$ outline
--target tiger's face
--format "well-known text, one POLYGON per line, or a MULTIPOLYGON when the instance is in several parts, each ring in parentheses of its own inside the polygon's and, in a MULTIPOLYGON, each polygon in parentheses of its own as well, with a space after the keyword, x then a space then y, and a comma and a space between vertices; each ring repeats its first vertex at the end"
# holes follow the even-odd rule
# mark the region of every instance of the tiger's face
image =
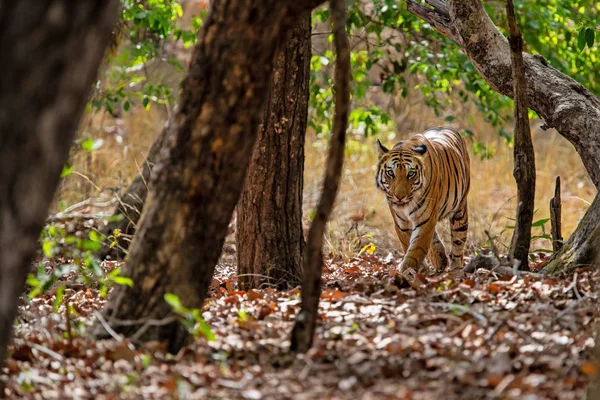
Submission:
POLYGON ((387 201, 396 206, 405 206, 417 197, 425 182, 425 176, 424 171, 427 148, 425 144, 416 142, 412 140, 397 143, 392 150, 389 150, 377 139, 379 155, 379 161, 377 170, 376 181, 377 187, 386 194, 387 201))

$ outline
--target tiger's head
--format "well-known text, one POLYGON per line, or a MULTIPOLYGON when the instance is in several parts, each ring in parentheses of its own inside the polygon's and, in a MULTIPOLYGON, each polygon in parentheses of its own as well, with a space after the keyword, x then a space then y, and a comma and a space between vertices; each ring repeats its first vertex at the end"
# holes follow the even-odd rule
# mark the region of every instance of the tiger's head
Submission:
POLYGON ((396 206, 404 206, 419 196, 426 184, 427 177, 425 173, 427 164, 428 141, 423 135, 415 135, 410 140, 398 142, 390 151, 377 139, 377 144, 379 155, 379 159, 376 177, 376 184, 378 188, 386 194, 388 202, 396 206))

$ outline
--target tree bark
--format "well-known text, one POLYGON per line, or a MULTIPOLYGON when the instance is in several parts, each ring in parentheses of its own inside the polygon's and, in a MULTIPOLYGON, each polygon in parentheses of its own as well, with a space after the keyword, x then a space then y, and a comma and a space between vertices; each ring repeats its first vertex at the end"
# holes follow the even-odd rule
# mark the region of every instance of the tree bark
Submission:
POLYGON ((321 291, 321 280, 323 259, 322 248, 324 231, 330 214, 335 202, 343 166, 346 132, 350 107, 350 53, 347 33, 345 29, 346 25, 346 8, 344 0, 330 0, 330 9, 334 35, 334 42, 336 51, 335 74, 335 112, 322 192, 308 236, 304 265, 302 287, 302 302, 301 309, 297 316, 291 336, 291 351, 305 353, 312 345, 318 314, 318 308, 321 291))
MULTIPOLYGON (((523 53, 527 82, 528 106, 546 120, 546 127, 553 127, 575 147, 596 188, 600 187, 600 143, 597 139, 600 133, 600 101, 582 85, 550 66, 542 56, 523 53)), ((492 88, 508 96, 513 98, 510 62, 510 51, 507 41, 487 15, 480 0, 427 0, 434 8, 422 6, 416 0, 407 0, 407 10, 429 23, 439 32, 455 41, 465 52, 475 67, 492 88)), ((596 235, 596 229, 600 224, 600 200, 597 195, 574 232, 559 252, 554 254, 546 268, 550 273, 573 269, 581 265, 598 265, 598 248, 600 248, 600 232, 596 235)))
POLYGON ((0 364, 4 361, 20 296, 23 290, 32 257, 38 245, 37 240, 46 217, 84 107, 117 19, 119 2, 115 0, 82 0, 75 3, 59 0, 23 0, 16 2, 0 2, 0 126, 0 254, 0 364))
POLYGON ((258 131, 258 140, 250 161, 244 187, 237 208, 237 235, 238 281, 243 289, 256 288, 266 284, 284 290, 300 283, 304 242, 302 224, 302 200, 305 134, 307 123, 309 92, 311 48, 310 31, 310 15, 306 14, 296 27, 275 58, 270 92, 262 123, 258 131))
MULTIPOLYGON (((119 286, 114 289, 103 312, 105 317, 117 332, 143 340, 166 341, 169 352, 177 352, 186 341, 187 333, 182 325, 175 322, 165 323, 173 316, 171 308, 164 300, 165 293, 175 293, 187 308, 201 308, 205 299, 234 208, 239 198, 251 153, 255 143, 263 105, 268 92, 274 55, 284 37, 300 18, 321 2, 314 0, 271 0, 260 2, 248 0, 222 0, 212 2, 193 53, 187 76, 183 81, 179 106, 170 126, 165 151, 152 174, 151 188, 138 230, 130 248, 124 273, 135 281, 134 287, 119 286), (118 322, 129 319, 146 321, 142 327, 118 322)), ((96 333, 103 329, 97 325, 96 333)))
POLYGON ((512 0, 507 0, 507 11, 510 35, 509 40, 511 51, 511 60, 513 81, 514 105, 514 169, 513 174, 517 184, 517 202, 516 222, 511 243, 510 258, 511 262, 518 261, 520 270, 529 270, 528 262, 534 207, 536 174, 535 169, 535 155, 530 130, 527 102, 527 85, 524 68, 522 52, 523 48, 523 42, 521 34, 517 25, 512 0))

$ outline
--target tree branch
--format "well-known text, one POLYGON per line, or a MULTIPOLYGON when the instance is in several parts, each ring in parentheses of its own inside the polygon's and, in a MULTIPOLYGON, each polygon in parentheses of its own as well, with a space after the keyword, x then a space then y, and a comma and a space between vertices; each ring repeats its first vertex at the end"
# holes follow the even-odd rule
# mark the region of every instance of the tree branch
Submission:
MULTIPOLYGON (((523 53, 527 82, 528 105, 546 121, 546 127, 556 128, 559 133, 572 143, 579 154, 595 186, 600 188, 600 141, 596 140, 600 130, 600 101, 581 84, 550 66, 542 56, 523 53)), ((480 0, 428 0, 434 8, 428 8, 418 4, 416 0, 407 0, 407 8, 410 12, 428 22, 440 33, 455 41, 463 50, 481 75, 494 90, 513 98, 510 50, 508 42, 488 16, 480 0)))

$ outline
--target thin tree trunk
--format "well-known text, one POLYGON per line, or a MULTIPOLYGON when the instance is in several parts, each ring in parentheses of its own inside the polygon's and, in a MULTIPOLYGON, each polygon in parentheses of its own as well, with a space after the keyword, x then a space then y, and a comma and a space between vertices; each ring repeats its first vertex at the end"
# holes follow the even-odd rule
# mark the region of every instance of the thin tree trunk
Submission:
POLYGON ((511 51, 514 100, 514 169, 513 174, 517 184, 517 196, 518 202, 516 216, 516 222, 511 243, 510 254, 510 261, 516 261, 520 264, 519 269, 528 270, 528 262, 531 234, 531 227, 533 219, 536 177, 535 170, 535 156, 530 131, 527 102, 527 85, 522 55, 523 43, 522 37, 517 25, 512 0, 507 0, 507 12, 510 36, 509 40, 511 51))
MULTIPOLYGON (((542 56, 523 53, 527 84, 528 106, 546 120, 546 127, 553 127, 572 144, 578 153, 596 188, 600 186, 600 100, 579 83, 550 66, 542 56)), ((496 90, 508 96, 513 97, 509 44, 487 15, 480 0, 427 0, 433 7, 426 7, 414 0, 407 0, 407 9, 433 26, 436 30, 455 41, 465 52, 485 80, 496 90)), ((597 194, 594 200, 574 232, 559 252, 555 253, 547 265, 547 270, 552 273, 573 269, 582 265, 591 265, 600 266, 597 249, 600 249, 600 236, 594 233, 600 222, 600 199, 597 194)))
POLYGON ((550 207, 551 227, 551 232, 553 251, 557 252, 561 249, 563 245, 562 228, 562 215, 561 210, 562 206, 561 201, 561 193, 560 176, 557 176, 555 183, 555 190, 554 197, 550 200, 549 209, 550 207))
POLYGON ((237 235, 238 281, 244 289, 256 288, 266 284, 283 289, 297 286, 300 282, 304 242, 302 226, 302 200, 305 136, 308 110, 311 50, 310 30, 310 15, 306 14, 296 27, 275 58, 271 87, 266 109, 258 133, 258 139, 251 158, 243 190, 237 208, 237 235))
POLYGON ((38 245, 37 240, 45 219, 80 118, 117 19, 119 2, 115 0, 82 0, 75 3, 58 0, 22 0, 17 2, 1 1, 0 9, 0 133, 0 363, 4 362, 14 320, 32 257, 38 245))
POLYGON ((337 56, 335 67, 335 112, 329 151, 322 192, 308 236, 304 265, 302 288, 302 305, 294 326, 291 337, 291 351, 304 353, 312 346, 313 338, 316 328, 319 300, 321 292, 321 279, 323 259, 322 248, 325 227, 334 204, 339 185, 343 164, 346 133, 350 104, 350 53, 347 33, 345 29, 346 23, 346 9, 344 0, 330 0, 330 6, 331 18, 333 26, 335 47, 337 56))
POLYGON ((148 153, 139 173, 132 182, 125 193, 119 197, 119 201, 113 213, 113 217, 118 217, 108 223, 102 232, 107 237, 113 235, 117 229, 119 233, 116 238, 117 245, 110 248, 106 246, 101 250, 100 257, 105 258, 109 255, 116 258, 125 256, 134 234, 144 206, 148 193, 148 186, 151 179, 151 172, 158 160, 161 152, 165 146, 166 139, 169 129, 167 124, 153 144, 148 153))
MULTIPOLYGON (((117 332, 127 335, 136 335, 137 339, 166 341, 169 352, 177 352, 186 341, 187 333, 178 322, 164 323, 174 314, 164 299, 165 293, 174 293, 187 308, 201 308, 205 299, 234 208, 239 198, 251 153, 255 143, 263 105, 268 93, 274 55, 284 37, 304 14, 320 3, 315 0, 271 0, 260 2, 248 0, 213 1, 194 50, 187 75, 183 82, 178 110, 172 121, 165 151, 152 174, 151 188, 138 230, 130 248, 124 272, 136 282, 133 287, 122 286, 115 288, 103 312, 105 317, 117 332), (121 325, 118 320, 146 320, 143 326, 121 325)), ((98 323, 96 333, 103 328, 98 323)))

